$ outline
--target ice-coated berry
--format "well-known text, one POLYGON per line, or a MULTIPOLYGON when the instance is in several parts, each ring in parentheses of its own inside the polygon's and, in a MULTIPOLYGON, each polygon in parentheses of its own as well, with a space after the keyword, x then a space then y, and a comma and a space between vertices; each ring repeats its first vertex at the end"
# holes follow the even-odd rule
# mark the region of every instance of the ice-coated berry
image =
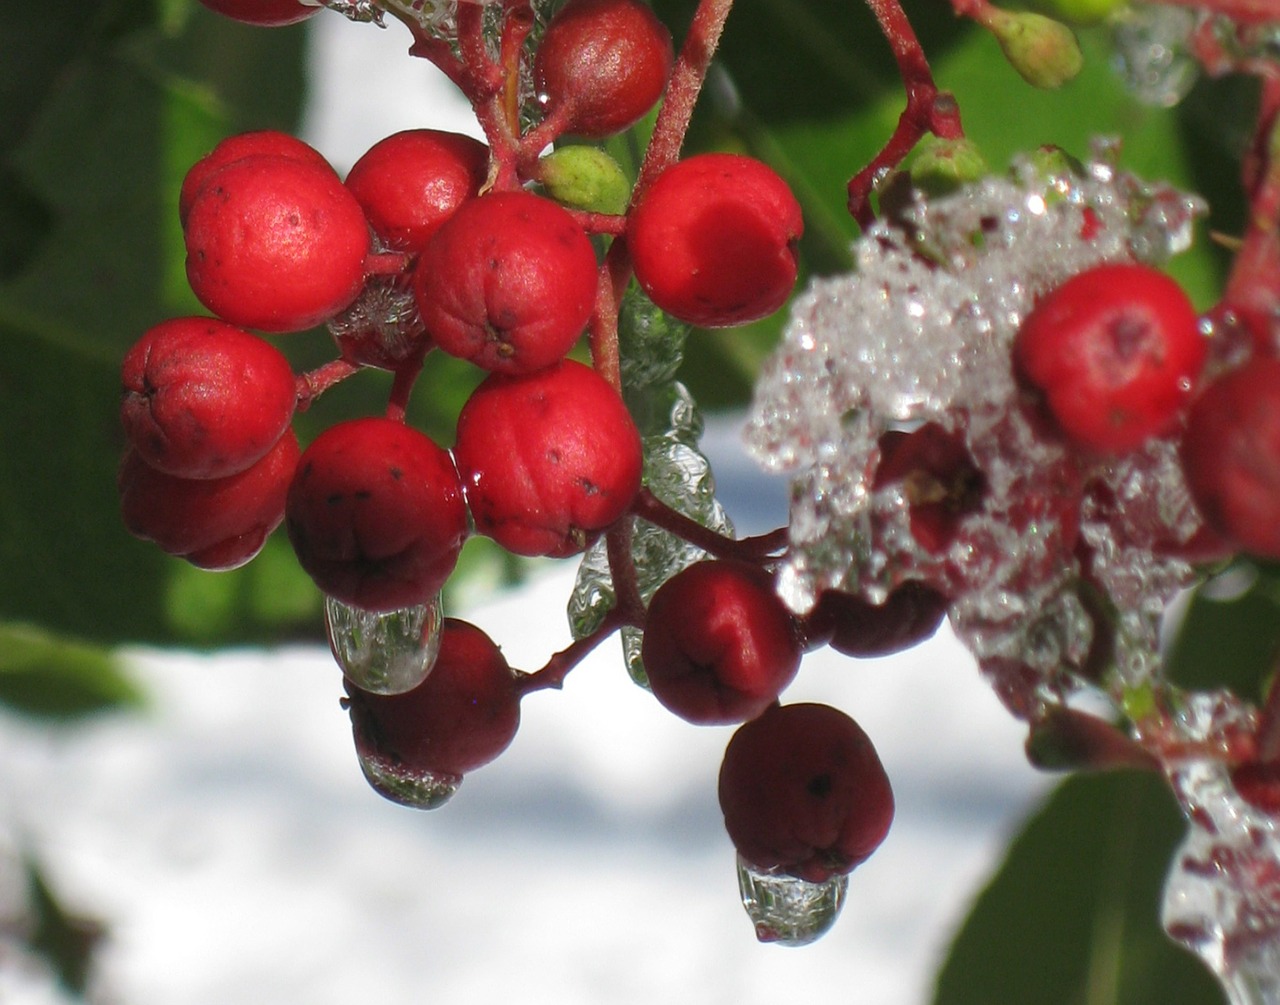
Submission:
POLYGON ((618 392, 591 368, 570 359, 525 376, 490 375, 471 395, 459 414, 454 452, 476 529, 517 555, 562 557, 579 552, 627 511, 640 487, 642 458, 639 434, 618 392))
POLYGON ((230 323, 267 332, 299 331, 324 322, 349 305, 359 293, 365 280, 365 261, 371 249, 371 236, 360 205, 331 170, 310 163, 281 156, 261 155, 240 159, 220 169, 205 182, 191 204, 185 231, 187 276, 194 294, 210 311, 230 323))
POLYGON ((643 0, 569 0, 553 16, 538 47, 534 65, 534 84, 548 116, 564 115, 565 131, 589 138, 602 138, 625 130, 645 115, 662 96, 671 73, 674 56, 671 34, 643 0))
POLYGON ((305 5, 296 0, 199 0, 204 7, 234 20, 253 25, 273 27, 294 24, 304 20, 319 12, 323 8, 312 5, 305 5))
POLYGON ((259 552, 269 533, 279 525, 284 515, 286 493, 299 457, 299 446, 290 428, 267 454, 244 471, 219 479, 191 479, 172 476, 147 465, 135 450, 127 450, 117 477, 124 525, 134 536, 154 542, 161 550, 205 569, 230 569, 246 563, 259 552))
POLYGON ((1188 485, 1197 506, 1212 529, 1245 550, 1264 559, 1280 560, 1280 358, 1259 356, 1211 381, 1192 405, 1179 452, 1188 485))
POLYGON ((426 128, 400 131, 377 142, 355 162, 344 182, 362 206, 371 227, 387 248, 408 252, 420 252, 437 229, 463 203, 477 195, 488 174, 489 147, 474 138, 458 133, 426 128))
POLYGON ((777 869, 811 882, 823 882, 834 875, 851 871, 877 849, 888 832, 895 811, 890 781, 869 737, 849 715, 827 705, 806 703, 772 706, 759 717, 739 727, 727 746, 719 776, 719 799, 728 835, 742 858, 761 870, 777 869))
POLYGON ((828 645, 841 654, 859 658, 886 656, 912 647, 932 637, 945 617, 948 604, 946 597, 935 588, 915 580, 907 580, 892 590, 883 603, 874 604, 859 596, 834 590, 823 591, 815 607, 804 619, 805 642, 809 646, 828 645))
POLYGON ((477 626, 454 618, 444 620, 437 658, 423 682, 412 690, 392 695, 373 694, 347 682, 348 704, 356 746, 368 778, 378 788, 377 779, 434 775, 442 781, 460 781, 462 776, 492 761, 508 747, 518 730, 520 715, 518 678, 495 643, 477 626))
POLYGON ((793 290, 798 272, 796 245, 803 231, 801 208, 785 181, 767 165, 746 155, 711 153, 688 157, 663 172, 629 213, 627 237, 637 280, 656 305, 683 321, 705 327, 737 326, 767 316, 782 306, 793 290))
POLYGON ((296 401, 295 378, 289 362, 280 351, 260 337, 216 319, 189 317, 167 320, 148 330, 131 348, 123 360, 121 418, 130 443, 147 465, 182 478, 220 478, 240 472, 264 456, 284 433, 294 413, 296 401))
POLYGON ((278 156, 310 163, 332 172, 332 167, 322 154, 305 142, 287 133, 275 130, 257 130, 232 135, 223 139, 208 153, 189 168, 183 180, 179 197, 179 218, 184 227, 193 201, 204 184, 220 169, 232 163, 253 156, 278 156))
POLYGON ((422 253, 414 274, 414 290, 423 324, 439 349, 496 373, 527 373, 549 366, 565 355, 583 332, 594 307, 598 278, 597 260, 589 239, 567 211, 549 200, 527 192, 499 192, 466 202, 439 228, 422 253))
POLYGON ((692 724, 736 724, 754 718, 772 704, 797 673, 802 652, 796 622, 774 591, 771 575, 758 566, 729 560, 704 560, 677 572, 656 591, 649 605, 642 645, 642 662, 653 694, 663 706, 692 724))
POLYGON ((972 458, 961 436, 930 421, 911 431, 890 430, 879 438, 880 457, 872 486, 877 489, 899 483, 909 507, 909 519, 912 535, 923 548, 935 554, 945 550, 954 537, 963 518, 979 509, 986 489, 986 479, 972 458))
POLYGON ((343 421, 325 430, 304 450, 287 497, 286 527, 300 564, 325 594, 363 610, 386 611, 417 606, 437 596, 453 569, 467 533, 467 517, 459 479, 450 455, 423 433, 398 421, 377 416, 343 421))
POLYGON ((1023 321, 1014 341, 1014 370, 1039 396, 1069 442, 1100 453, 1122 453, 1135 449, 1150 438, 1168 432, 1184 414, 1207 352, 1194 307, 1176 281, 1157 270, 1140 264, 1114 263, 1094 267, 1075 275, 1042 297, 1023 321))

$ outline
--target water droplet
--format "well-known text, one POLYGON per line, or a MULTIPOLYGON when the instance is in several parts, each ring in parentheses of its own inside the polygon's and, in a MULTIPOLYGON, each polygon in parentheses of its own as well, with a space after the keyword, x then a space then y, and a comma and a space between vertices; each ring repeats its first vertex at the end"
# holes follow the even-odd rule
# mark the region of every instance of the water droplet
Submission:
POLYGON ((347 679, 363 690, 379 694, 397 694, 411 690, 424 680, 435 661, 439 646, 443 615, 439 596, 426 604, 385 612, 369 612, 327 596, 325 602, 325 620, 331 651, 347 679))
POLYGON ((375 753, 362 751, 358 754, 361 770, 372 788, 385 798, 400 805, 416 809, 434 809, 444 804, 455 794, 463 781, 460 775, 410 769, 402 763, 375 753))
POLYGON ((1198 75, 1197 64, 1189 52, 1188 41, 1196 22, 1196 12, 1192 9, 1150 4, 1133 5, 1115 25, 1113 31, 1116 70, 1132 95, 1142 103, 1158 107, 1173 107, 1190 91, 1198 75))
POLYGON ((845 898, 849 875, 840 873, 821 883, 813 883, 778 871, 760 870, 746 862, 739 855, 737 866, 739 888, 743 905, 754 925, 758 941, 788 946, 802 946, 814 942, 829 930, 839 915, 845 898))

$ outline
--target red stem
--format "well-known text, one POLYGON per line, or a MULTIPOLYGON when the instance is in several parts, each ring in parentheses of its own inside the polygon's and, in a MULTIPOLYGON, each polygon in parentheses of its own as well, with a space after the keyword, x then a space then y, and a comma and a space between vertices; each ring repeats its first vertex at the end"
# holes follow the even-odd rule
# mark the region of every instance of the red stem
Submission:
POLYGON ((566 675, 602 642, 620 628, 629 624, 639 628, 640 623, 623 615, 619 608, 615 608, 606 614, 601 624, 590 634, 575 641, 564 649, 552 655, 543 667, 518 679, 518 689, 521 696, 537 690, 562 688, 566 675))
POLYGON ((730 538, 706 527, 665 503, 648 489, 643 487, 632 505, 632 514, 677 536, 715 557, 741 560, 760 563, 776 557, 787 544, 787 528, 780 528, 763 535, 740 539, 730 538))
POLYGON ((358 371, 360 367, 341 358, 330 361, 315 369, 298 375, 296 383, 297 403, 297 411, 305 411, 322 393, 358 371))

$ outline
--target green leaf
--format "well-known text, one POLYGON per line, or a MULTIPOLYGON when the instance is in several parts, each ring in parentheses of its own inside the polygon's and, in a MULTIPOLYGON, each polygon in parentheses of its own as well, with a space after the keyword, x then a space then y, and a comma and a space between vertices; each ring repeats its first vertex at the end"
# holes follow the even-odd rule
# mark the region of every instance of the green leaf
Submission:
POLYGON ((1206 1005, 1223 1003, 1223 993, 1200 961, 1167 938, 1158 925, 1163 879, 1185 826, 1162 779, 1157 775, 1117 773, 1075 776, 1060 785, 1012 843, 1003 865, 980 896, 952 945, 937 980, 934 1005, 1206 1005))
POLYGON ((45 719, 66 720, 113 709, 136 707, 142 703, 142 693, 124 672, 117 657, 103 648, 65 640, 28 625, 0 622, 0 703, 22 714, 45 719))
POLYGON ((71 912, 60 900, 37 862, 28 856, 24 862, 27 885, 28 909, 26 940, 29 947, 47 962, 62 987, 82 1000, 87 992, 95 955, 108 931, 107 927, 98 919, 71 912))

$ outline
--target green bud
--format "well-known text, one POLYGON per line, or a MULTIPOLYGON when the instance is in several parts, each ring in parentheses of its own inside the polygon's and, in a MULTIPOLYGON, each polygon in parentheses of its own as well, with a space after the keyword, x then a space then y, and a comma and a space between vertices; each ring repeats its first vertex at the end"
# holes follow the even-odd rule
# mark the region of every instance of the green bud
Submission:
POLYGON ((1023 79, 1037 88, 1056 89, 1075 77, 1083 66, 1083 57, 1074 34, 1066 25, 1042 15, 1026 11, 1012 12, 991 8, 992 14, 983 22, 996 38, 1006 58, 1023 79))
POLYGON ((551 198, 566 206, 591 212, 622 215, 626 210, 630 195, 630 185, 623 171, 616 161, 602 150, 591 146, 566 146, 553 151, 541 159, 539 167, 539 179, 551 198))
POLYGON ((928 134, 918 144, 909 169, 911 180, 914 186, 930 195, 944 195, 989 174, 989 167, 975 144, 966 138, 944 139, 928 134))

